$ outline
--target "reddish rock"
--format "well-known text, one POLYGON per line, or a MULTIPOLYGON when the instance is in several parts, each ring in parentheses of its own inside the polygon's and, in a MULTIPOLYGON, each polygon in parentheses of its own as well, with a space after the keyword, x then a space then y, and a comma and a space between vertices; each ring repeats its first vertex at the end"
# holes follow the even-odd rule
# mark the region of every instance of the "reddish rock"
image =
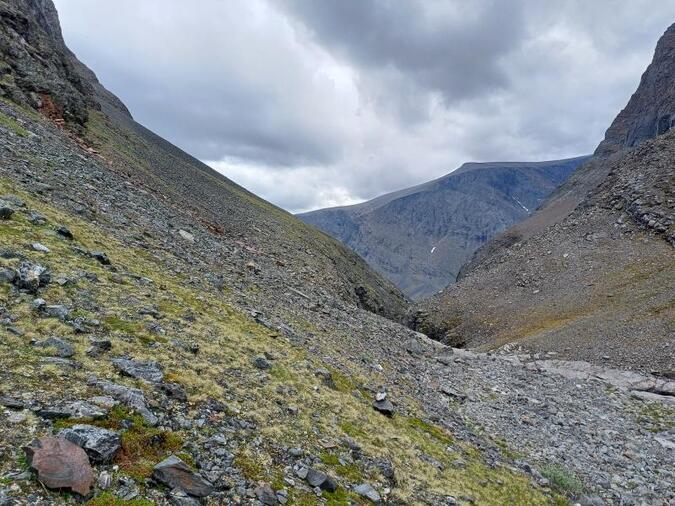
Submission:
POLYGON ((59 438, 45 437, 33 441, 24 448, 30 468, 37 473, 37 480, 50 489, 69 489, 83 496, 88 495, 95 480, 94 474, 90 465, 87 455, 83 449, 67 440, 59 438))

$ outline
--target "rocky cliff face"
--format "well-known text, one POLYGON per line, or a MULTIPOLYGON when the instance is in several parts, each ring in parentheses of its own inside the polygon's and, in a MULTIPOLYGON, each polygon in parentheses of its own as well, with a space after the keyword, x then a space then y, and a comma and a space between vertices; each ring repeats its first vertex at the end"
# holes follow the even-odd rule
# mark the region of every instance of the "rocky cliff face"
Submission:
POLYGON ((421 307, 420 312, 412 317, 418 327, 449 341, 470 346, 497 347, 513 341, 540 352, 553 351, 569 358, 613 361, 619 365, 667 372, 675 370, 674 341, 669 329, 673 320, 673 285, 675 278, 673 255, 673 229, 675 222, 675 169, 673 165, 675 134, 666 128, 658 129, 658 123, 671 112, 675 58, 672 26, 658 44, 653 60, 627 107, 619 114, 593 159, 581 167, 529 218, 504 232, 477 251, 472 260, 460 273, 461 281, 421 307))
POLYGON ((624 109, 620 112, 607 131, 604 139, 595 151, 597 155, 605 156, 625 148, 635 146, 646 140, 666 132, 675 125, 675 69, 671 63, 675 58, 675 25, 671 25, 666 31, 657 44, 653 61, 648 67, 642 76, 639 86, 624 109))
POLYGON ((315 211, 298 216, 304 221, 314 225, 349 246, 411 298, 421 298, 432 295, 454 281, 461 267, 481 245, 501 231, 529 216, 551 192, 567 178, 588 157, 579 157, 574 159, 534 163, 520 162, 498 163, 468 163, 451 173, 434 181, 377 198, 359 205, 315 211))

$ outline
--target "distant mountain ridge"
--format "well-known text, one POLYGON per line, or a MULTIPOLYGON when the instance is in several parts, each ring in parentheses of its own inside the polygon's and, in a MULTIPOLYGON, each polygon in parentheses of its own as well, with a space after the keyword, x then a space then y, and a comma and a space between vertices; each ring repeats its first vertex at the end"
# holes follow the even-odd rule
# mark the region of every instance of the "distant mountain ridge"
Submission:
POLYGON ((570 176, 572 172, 589 157, 584 156, 569 159, 540 162, 510 162, 466 163, 451 173, 426 183, 380 196, 361 204, 319 210, 301 214, 299 218, 338 239, 358 253, 381 274, 389 279, 411 298, 422 298, 433 294, 455 280, 461 267, 471 256, 475 250, 499 232, 529 216, 552 191, 570 176))

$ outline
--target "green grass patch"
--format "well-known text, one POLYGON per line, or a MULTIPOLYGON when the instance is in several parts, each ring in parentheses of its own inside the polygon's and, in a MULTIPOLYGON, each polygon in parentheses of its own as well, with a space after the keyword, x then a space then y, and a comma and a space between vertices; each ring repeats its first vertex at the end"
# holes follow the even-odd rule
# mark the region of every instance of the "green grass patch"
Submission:
POLYGON ((129 500, 124 500, 114 495, 110 492, 105 492, 100 495, 85 502, 86 506, 152 506, 155 504, 147 499, 137 498, 129 500))
POLYGON ((440 443, 447 446, 454 444, 454 438, 441 428, 430 424, 418 418, 408 418, 408 425, 412 428, 416 429, 430 436, 440 443))
POLYGON ((548 466, 541 469, 542 476, 549 480, 553 488, 563 493, 570 494, 577 494, 583 491, 583 485, 577 476, 571 471, 560 466, 548 466))
POLYGON ((12 132, 21 137, 27 137, 30 133, 24 128, 15 120, 11 117, 7 115, 0 111, 0 127, 4 128, 12 132))
POLYGON ((150 476, 155 465, 171 454, 174 454, 183 447, 183 439, 179 434, 151 427, 135 418, 132 426, 121 434, 122 441, 121 448, 115 459, 121 470, 133 478, 140 481, 150 476))

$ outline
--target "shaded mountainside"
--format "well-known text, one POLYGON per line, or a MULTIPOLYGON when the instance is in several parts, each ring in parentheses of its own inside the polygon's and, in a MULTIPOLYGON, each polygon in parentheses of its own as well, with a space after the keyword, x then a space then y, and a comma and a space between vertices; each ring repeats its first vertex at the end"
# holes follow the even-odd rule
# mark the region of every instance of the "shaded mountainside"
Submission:
POLYGON ((411 298, 420 298, 431 295, 455 280, 460 268, 471 256, 475 250, 499 232, 525 218, 588 157, 580 157, 564 160, 541 162, 517 162, 467 163, 448 175, 427 183, 379 197, 358 205, 319 210, 299 215, 302 220, 315 226, 341 241, 358 253, 381 274, 389 279, 411 298))
POLYGON ((422 305, 413 317, 419 327, 446 341, 490 348, 512 342, 540 352, 553 351, 571 359, 605 361, 625 366, 671 374, 675 369, 675 337, 672 332, 675 315, 675 258, 673 249, 675 229, 675 135, 660 119, 675 114, 675 52, 673 48, 674 24, 658 43, 653 62, 643 76, 638 89, 609 129, 594 158, 577 170, 532 216, 499 235, 480 249, 460 273, 460 282, 422 305))
MULTIPOLYGON (((104 163, 133 182, 171 202, 215 233, 238 239, 242 248, 246 248, 267 259, 285 263, 289 271, 294 271, 297 284, 313 283, 363 307, 398 320, 405 310, 405 300, 393 286, 375 273, 355 254, 334 240, 307 227, 284 211, 260 199, 133 121, 125 106, 98 83, 94 74, 77 60, 64 45, 54 6, 47 0, 0 2, 2 25, 0 30, 3 72, 0 88, 8 99, 37 110, 63 126, 104 163)), ((82 188, 83 199, 87 192, 82 188)))

